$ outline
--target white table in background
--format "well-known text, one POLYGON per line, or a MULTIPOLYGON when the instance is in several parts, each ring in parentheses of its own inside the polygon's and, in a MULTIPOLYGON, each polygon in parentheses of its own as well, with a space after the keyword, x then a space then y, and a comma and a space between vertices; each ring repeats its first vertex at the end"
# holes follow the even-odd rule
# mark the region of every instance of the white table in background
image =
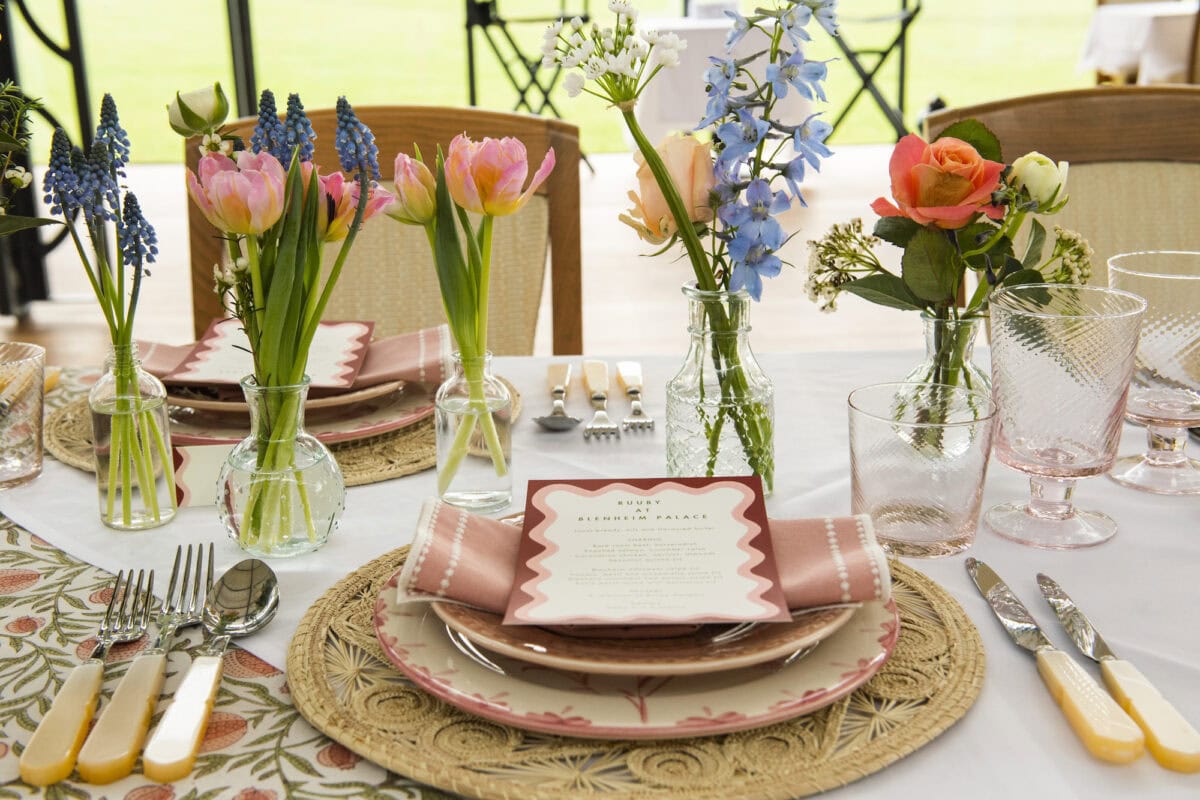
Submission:
POLYGON ((1079 64, 1080 70, 1093 70, 1124 77, 1131 83, 1135 74, 1137 85, 1187 82, 1190 50, 1200 4, 1194 0, 1161 0, 1154 2, 1140 2, 1098 5, 1093 13, 1079 64))

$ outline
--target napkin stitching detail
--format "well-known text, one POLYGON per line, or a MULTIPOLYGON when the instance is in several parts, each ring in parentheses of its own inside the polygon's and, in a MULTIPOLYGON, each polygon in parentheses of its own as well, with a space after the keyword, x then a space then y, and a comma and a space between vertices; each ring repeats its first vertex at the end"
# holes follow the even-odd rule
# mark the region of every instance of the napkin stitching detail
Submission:
POLYGON ((426 355, 425 338, 425 328, 418 330, 418 382, 422 383, 426 382, 426 374, 425 359, 426 355))
POLYGON ((454 537, 452 542, 451 551, 446 570, 440 583, 437 595, 444 597, 449 586, 461 555, 463 540, 468 519, 468 513, 460 510, 454 533, 454 537))
POLYGON ((869 556, 868 563, 872 576, 876 599, 880 598, 882 594, 882 586, 879 568, 874 552, 865 530, 862 518, 858 516, 854 516, 854 521, 857 533, 864 550, 869 556))
POLYGON ((421 546, 418 552, 414 568, 411 573, 407 586, 408 591, 415 591, 418 578, 434 539, 434 532, 437 518, 442 506, 442 502, 435 502, 428 516, 426 524, 418 528, 418 535, 421 539, 421 546))
POLYGON ((841 598, 842 602, 850 602, 852 598, 850 591, 849 575, 844 558, 837 541, 837 532, 832 518, 826 517, 824 521, 828 545, 838 573, 839 583, 842 593, 841 598))

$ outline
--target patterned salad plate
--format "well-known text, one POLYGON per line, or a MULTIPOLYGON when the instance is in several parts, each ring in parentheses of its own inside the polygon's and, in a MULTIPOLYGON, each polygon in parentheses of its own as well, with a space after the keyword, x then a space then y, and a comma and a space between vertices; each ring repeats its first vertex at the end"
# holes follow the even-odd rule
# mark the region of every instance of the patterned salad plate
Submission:
MULTIPOLYGON (((305 421, 305 430, 326 444, 363 439, 406 427, 434 414, 432 388, 413 383, 404 385, 401 390, 338 409, 327 409, 319 415, 305 421)), ((244 421, 226 414, 209 412, 191 408, 174 408, 171 414, 171 441, 177 445, 228 444, 240 442, 249 432, 244 421)))
POLYGON ((692 675, 751 666, 788 657, 829 637, 851 619, 857 607, 845 607, 798 614, 791 623, 683 626, 686 633, 669 637, 605 638, 585 634, 575 636, 536 626, 501 624, 502 616, 459 604, 433 602, 432 609, 447 625, 474 643, 493 652, 526 662, 565 670, 612 675, 692 675))
MULTIPOLYGON (((171 386, 167 398, 168 404, 178 407, 218 413, 248 415, 249 407, 244 400, 221 400, 213 397, 201 387, 171 386)), ((357 390, 315 397, 310 395, 305 401, 306 413, 318 410, 340 408, 391 394, 405 385, 405 381, 391 381, 362 388, 357 390)))
POLYGON ((703 736, 754 728, 804 715, 836 701, 872 677, 888 659, 898 639, 899 619, 894 602, 867 602, 839 629, 804 658, 697 675, 634 676, 565 671, 480 651, 469 643, 452 637, 442 619, 428 605, 395 603, 398 573, 389 580, 375 601, 374 630, 385 654, 405 675, 424 690, 458 708, 515 727, 555 734, 587 738, 657 739, 703 736))

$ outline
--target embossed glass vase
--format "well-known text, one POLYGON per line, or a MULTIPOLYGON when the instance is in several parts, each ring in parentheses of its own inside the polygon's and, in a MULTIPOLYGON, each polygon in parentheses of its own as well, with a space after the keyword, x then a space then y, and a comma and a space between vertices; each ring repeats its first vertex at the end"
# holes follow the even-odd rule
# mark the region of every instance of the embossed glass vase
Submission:
POLYGON ((689 305, 690 348, 677 375, 667 384, 666 426, 667 430, 667 474, 681 477, 759 474, 766 494, 772 492, 774 471, 773 418, 774 385, 758 364, 749 342, 749 309, 751 300, 747 292, 703 291, 690 284, 682 288, 689 305))
POLYGON ((91 414, 95 463, 101 521, 110 528, 132 531, 160 526, 174 518, 176 511, 176 494, 165 386, 156 377, 144 371, 133 347, 127 344, 111 346, 104 372, 89 392, 88 400, 91 414))
POLYGON ((973 351, 979 332, 985 325, 985 317, 959 318, 941 318, 922 313, 926 351, 925 359, 904 378, 904 382, 959 386, 968 389, 990 390, 990 377, 973 362, 973 351))
POLYGON ((244 551, 259 557, 287 557, 309 552, 324 545, 344 510, 345 488, 341 470, 329 449, 304 429, 304 407, 309 385, 307 375, 301 384, 281 386, 259 386, 252 375, 240 381, 251 415, 251 434, 235 446, 226 459, 218 479, 218 512, 228 532, 244 551))

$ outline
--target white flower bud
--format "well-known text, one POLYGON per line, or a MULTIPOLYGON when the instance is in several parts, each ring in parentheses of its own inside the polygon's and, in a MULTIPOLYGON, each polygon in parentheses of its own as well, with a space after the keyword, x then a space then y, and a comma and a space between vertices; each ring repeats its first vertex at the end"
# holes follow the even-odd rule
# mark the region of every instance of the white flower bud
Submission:
POLYGON ((214 131, 223 123, 229 112, 229 103, 219 83, 184 93, 177 92, 174 101, 167 106, 170 126, 180 135, 191 136, 214 131))
POLYGON ((563 81, 563 85, 569 97, 573 98, 578 96, 582 93, 585 82, 584 76, 578 72, 572 71, 567 74, 563 81))
POLYGON ((580 16, 576 16, 571 19, 570 24, 571 28, 576 31, 580 30, 584 25, 583 21, 580 16))
POLYGON ((1066 184, 1069 164, 1065 162, 1056 162, 1035 151, 1020 157, 1013 162, 1010 178, 1014 186, 1025 189, 1042 210, 1056 206, 1066 199, 1066 184))

